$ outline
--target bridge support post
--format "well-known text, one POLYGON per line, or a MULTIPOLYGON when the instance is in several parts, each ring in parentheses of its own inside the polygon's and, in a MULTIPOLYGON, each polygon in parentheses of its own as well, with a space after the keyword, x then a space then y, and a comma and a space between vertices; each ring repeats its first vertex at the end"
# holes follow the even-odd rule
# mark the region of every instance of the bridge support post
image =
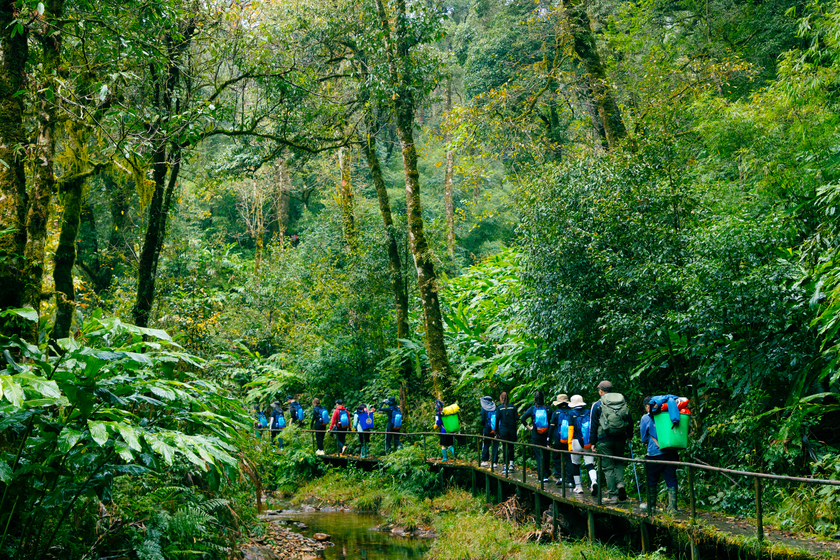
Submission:
POLYGON ((558 535, 558 505, 556 500, 552 500, 552 540, 556 540, 558 535))
POLYGON ((497 478, 496 488, 497 490, 497 503, 502 503, 504 500, 503 486, 503 482, 501 478, 497 478))
POLYGON ((535 489, 534 494, 534 500, 535 522, 537 527, 542 527, 542 514, 541 509, 540 494, 535 489))
POLYGON ((471 492, 473 497, 476 497, 476 474, 475 470, 471 470, 471 492))
POLYGON ((699 552, 695 538, 692 535, 689 539, 690 556, 690 560, 699 560, 699 552))
POLYGON ((648 554, 651 552, 649 531, 648 524, 643 520, 640 525, 641 544, 642 550, 642 554, 648 554))
POLYGON ((594 513, 591 509, 587 509, 587 516, 588 534, 589 542, 594 544, 595 540, 595 526, 594 513))
POLYGON ((759 477, 754 477, 755 487, 756 513, 756 519, 757 539, 760 543, 764 540, 763 519, 762 489, 762 483, 759 477))
POLYGON ((485 498, 487 502, 490 502, 491 498, 490 481, 490 476, 486 473, 484 474, 485 486, 485 498))
POLYGON ((688 479, 690 502, 690 520, 692 525, 696 523, 696 503, 695 499, 694 478, 694 470, 692 466, 688 466, 688 479))

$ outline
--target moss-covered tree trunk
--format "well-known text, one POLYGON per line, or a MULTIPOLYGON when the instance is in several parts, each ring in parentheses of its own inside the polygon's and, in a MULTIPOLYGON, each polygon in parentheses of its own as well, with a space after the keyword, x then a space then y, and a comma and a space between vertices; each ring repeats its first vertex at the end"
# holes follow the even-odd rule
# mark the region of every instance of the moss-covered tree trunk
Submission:
POLYGON ((376 122, 371 110, 367 110, 365 116, 366 129, 362 139, 362 150, 365 155, 377 195, 378 203, 386 234, 386 240, 389 263, 389 274, 395 302, 395 315, 398 339, 405 339, 408 335, 408 297, 395 231, 388 194, 376 148, 376 122))
MULTIPOLYGON (((447 146, 445 160, 444 191, 444 198, 447 229, 447 248, 450 256, 454 256, 455 244, 454 217, 454 188, 453 184, 454 166, 454 152, 449 143, 452 139, 447 135, 447 146)), ((447 82, 446 97, 446 104, 445 109, 447 113, 451 111, 452 107, 452 85, 450 77, 447 82)))
POLYGON ((354 197, 352 185, 351 171, 352 153, 349 147, 345 146, 338 149, 338 159, 340 174, 340 180, 337 186, 337 193, 336 200, 341 211, 343 228, 347 248, 351 251, 356 249, 357 233, 354 212, 354 197))
POLYGON ((614 95, 608 82, 605 69, 599 54, 584 0, 573 0, 565 4, 571 32, 574 42, 574 50, 587 74, 589 86, 589 91, 603 127, 596 127, 599 134, 603 134, 605 142, 609 148, 615 147, 621 139, 626 136, 626 129, 614 95))
POLYGON ((69 337, 73 316, 75 309, 75 289, 72 274, 76 259, 76 241, 79 231, 83 206, 83 178, 76 178, 64 184, 62 221, 58 245, 54 258, 54 270, 53 275, 55 286, 56 316, 51 336, 52 340, 69 337))
MULTIPOLYGON (((0 165, 0 309, 22 307, 24 282, 24 252, 26 244, 26 181, 23 154, 26 135, 23 125, 23 95, 16 95, 23 90, 25 65, 28 55, 27 34, 25 29, 19 29, 13 24, 16 10, 14 0, 0 0, 0 159, 5 163, 0 165)), ((0 332, 11 334, 17 331, 11 326, 0 321, 0 332)))
POLYGON ((418 87, 417 81, 426 78, 415 76, 410 52, 411 46, 416 39, 410 26, 405 0, 396 0, 393 5, 395 25, 393 35, 388 15, 383 0, 377 0, 379 20, 385 44, 392 84, 395 90, 393 98, 395 123, 401 146, 405 180, 409 242, 416 269, 419 293, 424 314, 425 339, 436 396, 442 398, 442 381, 448 378, 451 372, 445 343, 442 317, 438 295, 437 279, 429 245, 425 236, 421 205, 417 151, 413 135, 415 120, 415 91, 418 87))

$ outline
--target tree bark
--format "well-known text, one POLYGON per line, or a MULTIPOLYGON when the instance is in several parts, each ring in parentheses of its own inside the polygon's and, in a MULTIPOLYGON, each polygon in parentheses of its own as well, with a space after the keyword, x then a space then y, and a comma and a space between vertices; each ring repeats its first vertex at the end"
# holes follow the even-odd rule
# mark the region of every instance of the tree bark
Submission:
POLYGON ((155 286, 158 264, 165 237, 167 219, 180 168, 180 153, 174 149, 172 157, 167 157, 167 149, 161 148, 156 152, 153 176, 155 188, 148 211, 148 223, 138 269, 138 284, 135 304, 132 311, 135 324, 144 328, 149 325, 155 294, 155 286), (167 170, 171 162, 171 170, 167 181, 167 170))
MULTIPOLYGON (((444 198, 447 229, 447 248, 450 257, 454 256, 455 244, 454 215, 454 192, 453 183, 454 161, 454 152, 449 145, 451 138, 447 133, 446 140, 447 145, 446 154, 444 185, 444 198)), ((452 90, 451 77, 447 81, 446 104, 446 112, 449 113, 452 108, 452 90)))
POLYGON ((395 315, 398 339, 405 339, 408 335, 408 296, 403 273, 387 189, 382 173, 381 166, 376 149, 376 122, 371 110, 367 110, 365 114, 366 129, 362 141, 362 149, 367 161, 375 189, 386 234, 386 241, 389 260, 389 273, 395 304, 395 315))
POLYGON ((339 206, 342 216, 342 221, 345 239, 349 251, 353 251, 356 247, 357 235, 354 214, 354 197, 352 188, 351 169, 351 165, 352 155, 349 147, 344 146, 338 150, 338 158, 340 173, 340 181, 337 187, 337 195, 336 200, 339 206))
POLYGON ((591 96, 603 127, 603 132, 598 126, 598 132, 604 134, 603 138, 610 149, 616 147, 621 139, 626 136, 626 131, 618 105, 608 83, 605 70, 598 51, 590 20, 583 0, 572 0, 566 4, 568 19, 574 41, 574 50, 587 73, 591 96))
MULTIPOLYGON (((24 89, 24 72, 28 54, 27 33, 25 29, 19 34, 13 24, 16 10, 14 0, 0 0, 0 159, 6 164, 0 164, 0 287, 0 309, 23 307, 24 271, 24 252, 26 244, 26 183, 23 148, 26 141, 26 135, 23 125, 23 95, 16 95, 24 89)), ((0 322, 0 333, 13 334, 19 332, 10 323, 0 322)))
POLYGON ((281 237, 285 236, 288 226, 290 211, 291 179, 285 159, 280 159, 277 164, 277 177, 276 190, 273 197, 273 202, 275 209, 275 215, 276 233, 281 237))
POLYGON ((409 241, 418 278, 418 288, 424 313, 425 339, 436 397, 442 398, 442 381, 448 378, 451 371, 445 343, 442 317, 438 295, 437 279, 424 229, 421 207, 419 173, 417 163, 417 153, 413 135, 413 128, 415 119, 414 80, 410 51, 412 32, 408 25, 409 18, 406 12, 405 0, 395 0, 395 43, 391 44, 391 28, 383 0, 377 0, 378 13, 385 43, 392 83, 396 91, 393 100, 396 127, 401 146, 405 179, 409 241))
POLYGON ((53 275, 55 286, 56 316, 51 337, 52 341, 68 337, 71 329, 73 316, 75 309, 75 290, 72 271, 76 260, 76 240, 79 232, 83 203, 83 189, 84 179, 75 179, 64 185, 65 189, 63 200, 64 209, 62 217, 62 223, 58 245, 54 258, 54 270, 53 275))

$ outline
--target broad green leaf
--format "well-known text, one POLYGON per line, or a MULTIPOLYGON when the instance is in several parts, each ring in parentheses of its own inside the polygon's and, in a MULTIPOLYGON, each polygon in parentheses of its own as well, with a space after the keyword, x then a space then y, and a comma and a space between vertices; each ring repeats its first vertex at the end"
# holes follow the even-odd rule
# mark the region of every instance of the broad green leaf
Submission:
POLYGON ((15 406, 18 407, 22 406, 24 395, 23 389, 20 386, 15 380, 15 378, 7 375, 2 375, 0 378, 0 390, 5 398, 15 406))
POLYGON ((11 467, 4 461, 0 460, 0 481, 5 482, 3 483, 8 483, 12 480, 13 474, 11 467))
POLYGON ((82 436, 82 432, 66 427, 62 431, 59 437, 59 449, 62 453, 66 453, 73 448, 82 436))
POLYGON ((107 424, 103 422, 88 420, 88 426, 91 433, 91 436, 96 443, 101 446, 105 444, 108 440, 107 424))
POLYGON ((133 426, 117 422, 114 424, 124 441, 128 444, 131 449, 139 451, 141 448, 137 432, 133 426))
POLYGON ((0 316, 7 316, 12 315, 20 317, 33 322, 38 322, 39 318, 38 313, 34 308, 28 307, 24 308, 7 309, 1 312, 0 311, 0 316))
POLYGON ((15 379, 28 387, 33 389, 38 392, 44 397, 51 398, 61 398, 61 393, 57 384, 55 381, 49 380, 29 372, 16 375, 15 379))
POLYGON ((165 442, 159 434, 147 434, 145 438, 155 452, 162 456, 167 464, 171 465, 174 459, 176 449, 165 442))
POLYGON ((129 462, 134 462, 134 457, 129 446, 124 443, 120 441, 115 441, 115 447, 117 452, 124 461, 129 462))

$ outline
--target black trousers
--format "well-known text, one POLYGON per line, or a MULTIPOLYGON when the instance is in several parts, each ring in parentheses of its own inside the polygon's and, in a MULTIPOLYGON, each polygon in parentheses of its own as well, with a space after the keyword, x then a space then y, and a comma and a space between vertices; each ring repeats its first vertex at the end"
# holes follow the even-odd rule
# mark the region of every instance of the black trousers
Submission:
POLYGON ((493 452, 493 464, 498 463, 499 447, 499 440, 488 434, 484 434, 485 438, 482 442, 481 461, 485 462, 489 461, 491 445, 493 452))
POLYGON ((319 430, 315 432, 316 444, 318 450, 323 451, 324 449, 324 444, 325 430, 319 430))

